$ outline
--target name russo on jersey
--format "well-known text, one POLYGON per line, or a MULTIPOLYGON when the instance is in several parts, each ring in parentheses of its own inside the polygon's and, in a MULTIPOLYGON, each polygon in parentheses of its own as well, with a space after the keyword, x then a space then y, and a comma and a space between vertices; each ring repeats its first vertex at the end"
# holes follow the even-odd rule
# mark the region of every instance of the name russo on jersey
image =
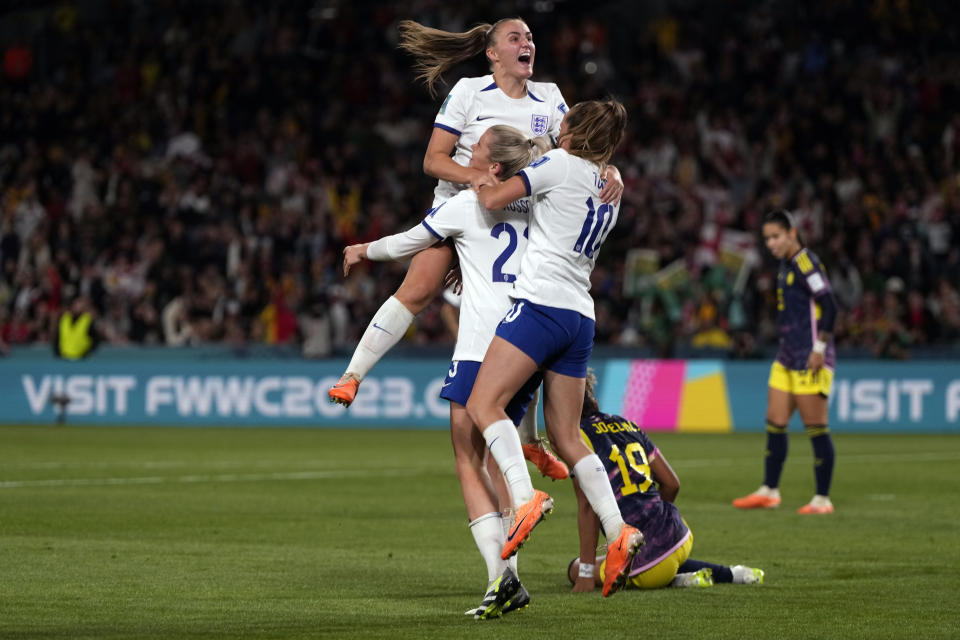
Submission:
POLYGON ((511 212, 525 214, 529 213, 530 209, 529 199, 523 198, 510 203, 502 209, 511 212))

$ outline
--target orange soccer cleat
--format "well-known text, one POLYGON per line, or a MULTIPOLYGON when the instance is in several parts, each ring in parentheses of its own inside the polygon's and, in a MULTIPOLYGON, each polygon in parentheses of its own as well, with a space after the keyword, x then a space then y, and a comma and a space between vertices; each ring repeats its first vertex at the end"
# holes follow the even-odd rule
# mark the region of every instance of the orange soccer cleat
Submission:
POLYGON ((330 402, 349 407, 354 400, 356 396, 360 382, 348 374, 344 374, 341 378, 339 382, 329 389, 328 394, 330 402))
POLYGON ((617 539, 608 545, 605 566, 605 576, 602 596, 608 597, 617 591, 625 584, 632 560, 644 543, 644 538, 642 533, 634 527, 624 524, 617 539))
POLYGON ((535 490, 533 498, 516 509, 514 520, 506 536, 506 541, 501 553, 501 559, 507 559, 516 553, 529 536, 533 529, 553 508, 553 499, 543 491, 535 490))
POLYGON ((733 506, 742 509, 772 509, 778 507, 781 503, 781 498, 778 496, 771 496, 760 493, 753 493, 743 497, 732 500, 733 506))
POLYGON ((816 497, 810 502, 797 510, 798 514, 830 514, 834 512, 834 508, 829 498, 824 498, 816 497))
POLYGON ((569 471, 567 466, 545 447, 542 440, 539 439, 534 442, 522 445, 522 448, 525 458, 536 465, 543 475, 554 480, 562 480, 569 477, 569 471))

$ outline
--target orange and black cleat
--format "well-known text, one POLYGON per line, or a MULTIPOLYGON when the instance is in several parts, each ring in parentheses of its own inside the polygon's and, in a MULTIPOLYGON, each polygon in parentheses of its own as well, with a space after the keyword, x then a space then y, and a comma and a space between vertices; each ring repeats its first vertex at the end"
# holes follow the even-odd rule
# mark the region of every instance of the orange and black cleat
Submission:
POLYGON ((608 545, 605 566, 605 577, 602 595, 608 597, 624 586, 633 558, 645 542, 643 534, 634 527, 624 524, 617 539, 608 545))
POLYGON ((567 466, 545 447, 542 440, 537 441, 523 445, 522 448, 525 458, 534 464, 543 475, 554 480, 562 480, 569 477, 569 471, 567 466))
POLYGON ((535 490, 533 498, 516 509, 514 520, 506 536, 506 541, 501 553, 501 559, 507 559, 514 555, 529 536, 535 526, 548 514, 552 512, 553 506, 553 499, 543 491, 535 490))
POLYGON ((349 374, 345 374, 341 378, 339 382, 329 389, 328 394, 330 403, 340 404, 348 408, 356 397, 360 382, 354 378, 349 374))

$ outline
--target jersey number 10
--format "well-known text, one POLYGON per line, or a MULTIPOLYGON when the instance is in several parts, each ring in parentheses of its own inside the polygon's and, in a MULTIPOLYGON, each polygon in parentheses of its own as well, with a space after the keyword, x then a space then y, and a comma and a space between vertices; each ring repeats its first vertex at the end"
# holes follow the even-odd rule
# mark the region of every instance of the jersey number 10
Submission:
POLYGON ((592 198, 588 198, 586 202, 587 212, 581 231, 573 250, 592 259, 607 235, 614 217, 614 205, 601 203, 595 211, 592 198))

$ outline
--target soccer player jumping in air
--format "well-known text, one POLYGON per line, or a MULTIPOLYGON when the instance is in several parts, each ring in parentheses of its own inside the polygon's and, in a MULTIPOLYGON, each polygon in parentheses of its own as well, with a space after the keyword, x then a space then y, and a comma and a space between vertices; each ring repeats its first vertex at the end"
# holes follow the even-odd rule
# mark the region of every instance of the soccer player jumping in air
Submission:
POLYGON ((477 187, 480 204, 493 211, 527 195, 533 200, 528 244, 511 296, 515 305, 500 323, 482 363, 466 408, 508 482, 516 511, 501 557, 510 557, 554 504, 549 495, 533 488, 517 432, 505 410, 510 400, 538 369, 543 368, 546 430, 554 449, 575 472, 584 493, 601 522, 608 541, 606 578, 602 594, 609 596, 623 584, 630 561, 643 541, 642 533, 624 523, 601 461, 587 448, 578 435, 588 361, 593 347, 595 314, 589 279, 600 247, 617 220, 619 205, 601 203, 599 195, 604 185, 603 170, 624 135, 627 118, 625 107, 615 100, 580 102, 562 120, 558 146, 515 176, 501 183, 495 180, 477 187))
MULTIPOLYGON (((466 612, 478 619, 497 617, 527 605, 531 598, 517 576, 516 558, 502 559, 501 553, 509 520, 503 511, 511 506, 511 498, 499 469, 488 467, 497 495, 483 474, 474 473, 472 466, 485 460, 486 444, 464 409, 479 367, 499 321, 511 306, 510 294, 527 242, 529 199, 525 198, 508 204, 504 210, 488 211, 480 206, 475 193, 468 188, 428 212, 421 224, 405 232, 382 238, 371 243, 348 246, 344 252, 344 272, 364 258, 374 260, 394 260, 405 259, 440 240, 452 240, 461 258, 460 265, 463 278, 463 294, 454 356, 440 395, 450 401, 451 439, 471 532, 487 567, 487 587, 480 605, 466 612)), ((530 139, 517 129, 497 124, 487 130, 474 146, 469 166, 495 172, 499 178, 510 178, 552 146, 547 138, 530 139)), ((536 375, 508 405, 507 412, 514 424, 519 424, 533 392, 540 384, 536 375)))
MULTIPOLYGON (((416 57, 416 68, 432 95, 441 75, 459 63, 483 54, 490 65, 491 73, 485 76, 460 79, 446 97, 436 117, 423 162, 425 173, 438 179, 432 206, 436 207, 482 177, 484 173, 468 166, 473 146, 490 126, 500 124, 513 126, 530 138, 547 134, 556 138, 567 107, 556 83, 531 81, 536 53, 533 35, 525 22, 518 18, 506 18, 459 33, 430 28, 408 19, 400 23, 400 48, 416 57)), ((438 244, 415 254, 400 288, 377 311, 360 340, 342 378, 328 391, 331 401, 350 406, 363 379, 373 367, 402 337, 416 315, 426 308, 440 290, 453 258, 452 248, 444 244, 438 244)), ((568 470, 537 440, 536 399, 520 427, 525 454, 544 474, 556 479, 566 478, 568 470)), ((602 176, 606 181, 599 197, 603 203, 618 202, 623 190, 623 182, 617 169, 610 164, 602 176)))

